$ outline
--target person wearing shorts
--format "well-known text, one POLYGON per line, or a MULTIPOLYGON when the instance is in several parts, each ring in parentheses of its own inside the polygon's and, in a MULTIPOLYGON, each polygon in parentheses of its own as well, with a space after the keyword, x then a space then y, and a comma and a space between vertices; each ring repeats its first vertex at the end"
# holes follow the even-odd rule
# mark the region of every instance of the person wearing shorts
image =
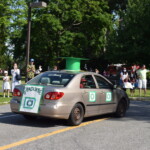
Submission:
POLYGON ((138 78, 138 82, 139 94, 141 97, 141 91, 143 88, 144 92, 144 97, 146 95, 147 83, 147 79, 146 75, 148 71, 149 73, 149 70, 147 70, 145 65, 144 64, 141 68, 141 70, 140 68, 137 72, 138 78))

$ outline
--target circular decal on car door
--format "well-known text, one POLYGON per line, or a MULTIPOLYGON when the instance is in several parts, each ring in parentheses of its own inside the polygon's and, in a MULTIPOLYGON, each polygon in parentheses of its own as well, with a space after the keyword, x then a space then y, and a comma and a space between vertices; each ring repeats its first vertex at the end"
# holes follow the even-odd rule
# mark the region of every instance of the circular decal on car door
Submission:
POLYGON ((106 102, 108 102, 112 101, 112 93, 110 92, 106 92, 106 102))
POLYGON ((90 93, 89 91, 89 101, 91 102, 95 102, 96 100, 96 92, 95 91, 91 91, 90 93))

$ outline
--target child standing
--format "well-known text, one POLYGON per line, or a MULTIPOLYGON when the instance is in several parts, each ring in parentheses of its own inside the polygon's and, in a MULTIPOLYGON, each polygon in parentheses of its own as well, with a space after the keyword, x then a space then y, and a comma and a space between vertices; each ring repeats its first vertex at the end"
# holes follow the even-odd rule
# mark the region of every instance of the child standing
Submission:
POLYGON ((131 76, 130 81, 132 85, 134 87, 130 89, 130 92, 131 96, 134 96, 135 90, 135 86, 136 82, 134 78, 132 77, 131 76))
POLYGON ((10 85, 9 80, 10 80, 8 75, 8 71, 4 71, 3 84, 3 89, 4 95, 3 96, 4 98, 7 91, 7 97, 9 97, 10 87, 10 85))

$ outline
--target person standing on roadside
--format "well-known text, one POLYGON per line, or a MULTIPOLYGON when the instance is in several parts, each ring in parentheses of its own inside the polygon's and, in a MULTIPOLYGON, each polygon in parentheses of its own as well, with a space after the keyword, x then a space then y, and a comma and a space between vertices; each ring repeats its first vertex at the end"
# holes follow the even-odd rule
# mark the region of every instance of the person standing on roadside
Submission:
POLYGON ((11 68, 12 82, 12 93, 16 85, 18 85, 22 82, 17 78, 18 74, 20 77, 20 69, 18 69, 18 67, 17 63, 14 63, 13 68, 12 70, 11 68))
POLYGON ((99 74, 99 71, 96 67, 95 72, 95 73, 99 74))
POLYGON ((120 85, 123 89, 124 85, 124 81, 126 81, 130 78, 129 77, 126 67, 125 69, 124 67, 120 74, 120 85))
POLYGON ((54 71, 58 70, 58 66, 57 68, 56 64, 53 68, 53 72, 54 71))
POLYGON ((3 84, 3 94, 4 92, 3 97, 5 97, 6 95, 5 94, 7 93, 7 97, 9 97, 10 87, 10 82, 9 84, 10 79, 8 75, 8 71, 4 71, 3 84))
POLYGON ((39 64, 39 69, 36 70, 35 74, 38 75, 40 74, 42 70, 42 66, 40 65, 39 64))
POLYGON ((147 82, 147 74, 146 76, 147 72, 150 72, 150 70, 147 70, 145 65, 141 65, 143 66, 138 70, 137 71, 138 81, 139 95, 140 97, 141 95, 142 88, 144 91, 144 96, 146 96, 147 82))
POLYGON ((35 71, 34 59, 30 59, 30 63, 27 67, 27 81, 31 80, 33 77, 34 79, 35 71))

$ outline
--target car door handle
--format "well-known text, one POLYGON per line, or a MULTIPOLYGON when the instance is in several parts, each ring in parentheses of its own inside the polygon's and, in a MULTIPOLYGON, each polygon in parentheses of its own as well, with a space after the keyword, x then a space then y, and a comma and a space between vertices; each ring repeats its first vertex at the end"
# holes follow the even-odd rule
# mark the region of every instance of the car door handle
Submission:
POLYGON ((88 93, 88 92, 84 90, 84 93, 88 93))
POLYGON ((105 92, 101 91, 100 94, 105 94, 105 92))

